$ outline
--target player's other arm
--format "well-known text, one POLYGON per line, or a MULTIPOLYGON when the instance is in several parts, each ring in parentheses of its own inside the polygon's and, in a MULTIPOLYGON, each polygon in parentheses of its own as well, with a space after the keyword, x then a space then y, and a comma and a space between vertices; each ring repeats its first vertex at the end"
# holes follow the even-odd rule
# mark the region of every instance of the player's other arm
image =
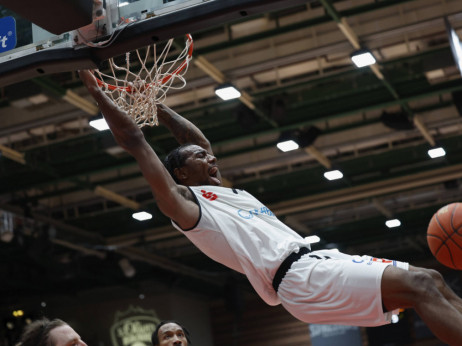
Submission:
POLYGON ((159 122, 168 128, 175 138, 179 144, 185 144, 189 143, 198 145, 207 150, 207 152, 213 155, 211 145, 209 141, 201 131, 201 130, 188 120, 184 118, 164 104, 159 104, 157 109, 159 110, 157 114, 159 122))
POLYGON ((176 184, 150 145, 147 143, 141 130, 129 116, 126 112, 120 109, 98 86, 94 75, 89 71, 80 71, 79 74, 84 84, 98 104, 115 139, 119 145, 136 159, 143 174, 152 189, 155 199, 160 210, 184 229, 193 227, 196 223, 199 217, 199 208, 194 202, 190 192, 186 187, 176 184))

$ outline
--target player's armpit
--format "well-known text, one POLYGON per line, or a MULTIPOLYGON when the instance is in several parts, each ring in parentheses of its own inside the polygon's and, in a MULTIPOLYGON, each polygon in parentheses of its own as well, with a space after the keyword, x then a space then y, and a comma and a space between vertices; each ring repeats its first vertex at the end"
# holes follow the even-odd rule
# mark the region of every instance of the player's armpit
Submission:
POLYGON ((187 187, 178 184, 177 187, 171 190, 170 196, 157 196, 156 199, 159 209, 183 229, 190 229, 196 225, 200 216, 200 210, 192 193, 187 187))

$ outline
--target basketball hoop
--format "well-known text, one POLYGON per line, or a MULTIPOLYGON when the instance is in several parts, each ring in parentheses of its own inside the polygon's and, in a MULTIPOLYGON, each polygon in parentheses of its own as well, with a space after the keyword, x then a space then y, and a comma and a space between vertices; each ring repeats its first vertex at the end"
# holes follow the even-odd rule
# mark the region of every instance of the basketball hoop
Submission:
POLYGON ((173 43, 173 39, 169 40, 159 55, 155 44, 146 47, 146 52, 143 54, 141 49, 126 53, 125 58, 125 66, 119 66, 112 58, 108 60, 110 72, 104 73, 98 70, 94 71, 99 85, 104 92, 136 122, 139 127, 158 125, 157 114, 157 104, 165 102, 166 94, 169 89, 182 89, 186 84, 185 75, 192 57, 193 47, 193 38, 187 33, 185 47, 175 59, 169 60, 168 56, 173 43), (136 55, 135 59, 130 60, 131 55, 136 55))

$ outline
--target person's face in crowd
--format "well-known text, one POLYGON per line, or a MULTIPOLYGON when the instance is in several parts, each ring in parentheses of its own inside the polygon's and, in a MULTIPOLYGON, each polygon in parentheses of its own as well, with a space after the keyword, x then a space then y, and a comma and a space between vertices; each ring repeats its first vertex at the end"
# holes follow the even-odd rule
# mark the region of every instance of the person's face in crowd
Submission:
POLYGON ((178 324, 174 323, 168 323, 162 326, 161 326, 158 332, 158 338, 160 346, 188 346, 187 338, 182 328, 178 324))
POLYGON ((68 325, 64 325, 55 328, 50 331, 49 337, 51 341, 54 346, 88 346, 75 331, 68 325))

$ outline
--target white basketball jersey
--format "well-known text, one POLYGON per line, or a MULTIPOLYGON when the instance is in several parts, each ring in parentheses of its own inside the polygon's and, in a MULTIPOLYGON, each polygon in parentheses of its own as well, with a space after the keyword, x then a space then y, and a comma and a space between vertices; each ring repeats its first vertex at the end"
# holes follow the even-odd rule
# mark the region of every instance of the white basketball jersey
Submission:
POLYGON ((246 275, 253 287, 266 303, 272 305, 278 305, 280 301, 272 286, 273 277, 283 260, 292 252, 298 252, 300 247, 310 247, 303 238, 276 218, 272 212, 254 197, 245 191, 217 186, 192 186, 188 188, 193 192, 200 209, 200 216, 197 225, 189 230, 182 230, 179 226, 172 222, 175 227, 186 235, 201 251, 214 260, 230 268, 246 275))

